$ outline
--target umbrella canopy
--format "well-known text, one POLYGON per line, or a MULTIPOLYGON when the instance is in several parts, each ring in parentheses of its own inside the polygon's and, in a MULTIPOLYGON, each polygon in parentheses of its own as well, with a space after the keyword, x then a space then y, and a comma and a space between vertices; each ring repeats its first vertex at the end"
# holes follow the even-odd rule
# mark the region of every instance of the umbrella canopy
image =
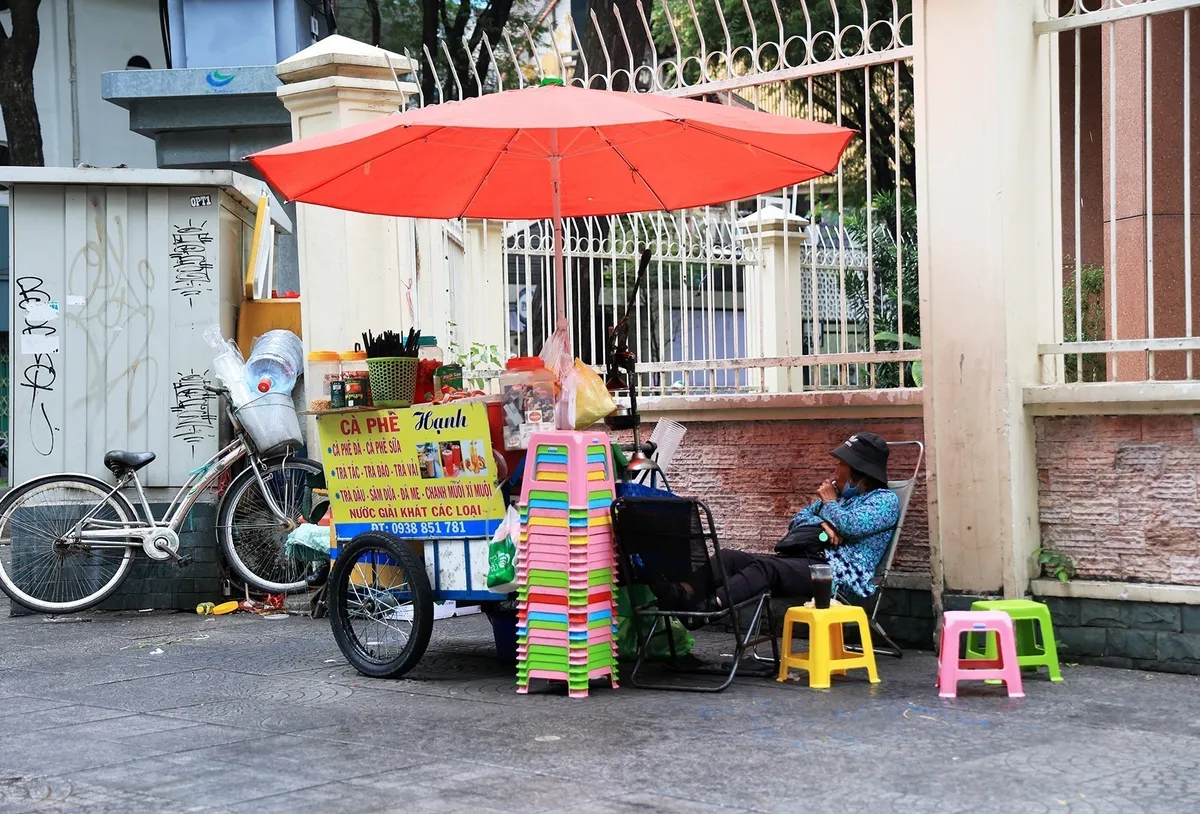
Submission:
POLYGON ((526 219, 604 215, 653 210, 675 210, 737 200, 834 172, 853 130, 717 104, 662 96, 545 85, 435 105, 276 147, 250 156, 250 160, 287 199, 361 212, 408 217, 526 219))
POLYGON ((364 213, 427 218, 553 219, 555 235, 556 308, 560 325, 565 324, 565 278, 562 251, 562 218, 697 207, 745 198, 834 172, 853 130, 728 106, 656 95, 606 91, 546 84, 435 105, 276 147, 248 158, 286 199, 364 213))

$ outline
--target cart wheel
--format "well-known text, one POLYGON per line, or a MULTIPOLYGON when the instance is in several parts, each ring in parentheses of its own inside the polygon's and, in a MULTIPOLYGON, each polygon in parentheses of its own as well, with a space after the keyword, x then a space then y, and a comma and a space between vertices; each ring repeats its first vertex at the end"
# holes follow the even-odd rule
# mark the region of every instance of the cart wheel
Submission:
POLYGON ((432 632, 433 614, 432 593, 423 563, 409 545, 396 536, 384 532, 372 531, 358 535, 339 551, 327 585, 329 592, 328 610, 334 637, 344 656, 363 675, 381 678, 398 678, 413 668, 425 652, 432 632))

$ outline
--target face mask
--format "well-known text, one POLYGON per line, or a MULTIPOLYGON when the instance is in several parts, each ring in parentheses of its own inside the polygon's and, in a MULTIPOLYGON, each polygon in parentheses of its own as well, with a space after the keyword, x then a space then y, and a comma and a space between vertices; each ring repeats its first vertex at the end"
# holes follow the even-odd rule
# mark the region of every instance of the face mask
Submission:
POLYGON ((860 485, 847 482, 841 493, 840 497, 843 499, 847 499, 855 496, 859 493, 860 485))

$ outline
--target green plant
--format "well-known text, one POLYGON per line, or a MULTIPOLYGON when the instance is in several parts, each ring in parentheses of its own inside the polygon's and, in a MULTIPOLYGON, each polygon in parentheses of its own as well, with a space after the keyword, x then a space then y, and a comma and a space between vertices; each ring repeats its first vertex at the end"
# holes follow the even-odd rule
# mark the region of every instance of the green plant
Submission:
MULTIPOLYGON (((845 289, 849 313, 864 327, 869 325, 873 315, 875 350, 920 349, 920 324, 916 206, 908 196, 902 196, 898 207, 895 193, 888 191, 874 195, 869 229, 866 209, 846 212, 845 230, 861 246, 866 246, 870 237, 874 284, 870 291, 866 274, 847 273, 845 289), (903 336, 898 332, 901 312, 903 316, 903 336), (899 212, 899 247, 897 243, 897 212, 899 212)), ((922 386, 923 380, 920 361, 903 365, 887 364, 876 366, 875 387, 886 388, 908 385, 922 386), (902 367, 905 381, 901 380, 902 367)))
MULTIPOLYGON (((451 341, 448 348, 451 363, 460 365, 465 373, 488 369, 494 370, 503 368, 504 362, 498 346, 479 342, 472 342, 470 346, 464 348, 455 341, 451 341)), ((486 379, 482 377, 472 377, 465 380, 473 389, 480 390, 484 389, 486 379)))
MULTIPOLYGON (((1105 311, 1104 294, 1105 276, 1103 267, 1085 263, 1081 264, 1079 278, 1079 314, 1081 325, 1077 324, 1075 264, 1073 258, 1067 258, 1064 267, 1062 292, 1063 296, 1064 341, 1096 341, 1104 339, 1105 311)), ((1070 354, 1065 357, 1066 382, 1086 382, 1105 381, 1105 354, 1082 354, 1070 354)))
POLYGON ((1075 575, 1076 571, 1074 563, 1068 554, 1043 547, 1038 547, 1033 553, 1042 574, 1055 578, 1064 583, 1069 582, 1075 575))

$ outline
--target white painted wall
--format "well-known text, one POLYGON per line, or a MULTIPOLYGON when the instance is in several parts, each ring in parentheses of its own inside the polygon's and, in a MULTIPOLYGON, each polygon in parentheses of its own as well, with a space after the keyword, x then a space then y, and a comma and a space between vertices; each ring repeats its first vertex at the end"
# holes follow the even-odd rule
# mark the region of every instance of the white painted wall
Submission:
MULTIPOLYGON (((46 166, 72 166, 74 154, 74 134, 78 131, 79 161, 97 166, 156 167, 154 141, 128 130, 128 112, 102 99, 100 89, 102 72, 124 69, 131 56, 140 55, 146 58, 154 69, 166 67, 159 25, 157 0, 43 0, 39 14, 41 38, 34 74, 35 95, 40 115, 46 166), (76 79, 75 94, 77 114, 73 114, 69 20, 74 18, 76 79)), ((0 25, 11 31, 10 14, 0 12, 0 25)), ((8 140, 0 120, 0 140, 8 140)))

